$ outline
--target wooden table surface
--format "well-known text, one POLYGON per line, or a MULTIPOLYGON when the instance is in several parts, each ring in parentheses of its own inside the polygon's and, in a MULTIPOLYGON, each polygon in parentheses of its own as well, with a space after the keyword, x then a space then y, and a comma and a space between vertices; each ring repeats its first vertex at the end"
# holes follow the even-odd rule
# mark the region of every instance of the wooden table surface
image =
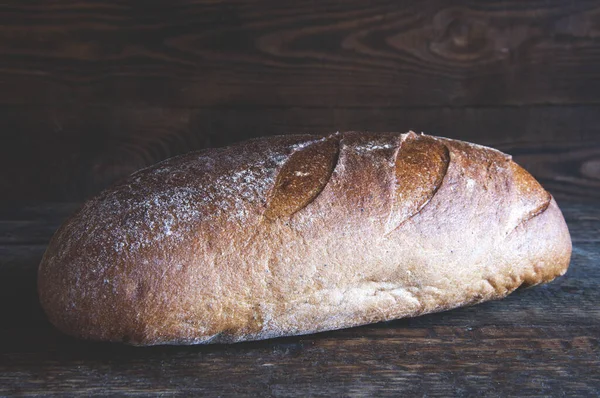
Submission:
POLYGON ((98 394, 238 396, 413 396, 599 396, 600 389, 600 205, 560 202, 570 228, 574 246, 571 267, 565 276, 547 285, 520 290, 503 300, 436 314, 320 334, 230 345, 194 346, 166 346, 145 348, 79 341, 58 333, 45 319, 36 297, 36 270, 53 230, 78 206, 73 204, 0 205, 0 368, 0 395, 26 394, 98 394))
POLYGON ((0 200, 82 201, 136 170, 177 154, 267 135, 308 132, 323 133, 353 130, 405 132, 410 129, 495 147, 509 153, 559 199, 600 199, 600 0, 321 0, 317 1, 161 0, 7 0, 0 2, 0 133, 8 136, 0 147, 0 200))

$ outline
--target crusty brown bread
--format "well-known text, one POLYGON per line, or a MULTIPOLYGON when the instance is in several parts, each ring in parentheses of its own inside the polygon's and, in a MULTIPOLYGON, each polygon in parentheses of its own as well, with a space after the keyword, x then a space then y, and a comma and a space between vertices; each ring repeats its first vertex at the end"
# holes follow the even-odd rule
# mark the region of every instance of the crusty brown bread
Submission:
POLYGON ((571 240, 562 215, 552 196, 508 156, 496 150, 459 141, 424 135, 346 132, 327 136, 297 135, 257 139, 226 148, 206 150, 175 157, 138 172, 88 202, 56 232, 40 264, 38 284, 40 300, 51 322, 64 332, 81 338, 125 342, 138 345, 234 342, 324 331, 428 313, 503 297, 520 286, 547 282, 566 272, 571 254, 571 240))

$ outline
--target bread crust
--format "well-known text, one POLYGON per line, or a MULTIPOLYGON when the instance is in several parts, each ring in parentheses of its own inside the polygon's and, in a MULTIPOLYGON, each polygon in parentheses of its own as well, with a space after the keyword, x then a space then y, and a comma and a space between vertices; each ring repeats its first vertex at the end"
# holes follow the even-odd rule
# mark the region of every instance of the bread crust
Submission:
POLYGON ((345 132, 328 135, 292 135, 253 140, 225 148, 204 150, 172 158, 140 171, 84 204, 54 235, 39 267, 38 287, 41 303, 53 325, 71 335, 87 339, 126 342, 134 345, 226 343, 324 331, 434 312, 504 297, 520 286, 547 282, 566 272, 572 251, 568 228, 554 199, 529 174, 500 151, 455 140, 415 134, 345 132))

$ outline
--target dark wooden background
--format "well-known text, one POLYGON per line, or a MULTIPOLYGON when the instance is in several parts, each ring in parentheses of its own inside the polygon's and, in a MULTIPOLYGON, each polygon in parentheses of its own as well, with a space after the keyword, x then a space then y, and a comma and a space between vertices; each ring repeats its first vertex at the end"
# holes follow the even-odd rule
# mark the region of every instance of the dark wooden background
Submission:
POLYGON ((290 1, 182 0, 7 0, 0 3, 0 394, 206 395, 337 396, 600 396, 600 0, 324 0, 290 1), (404 132, 410 129, 495 146, 513 155, 556 197, 565 214, 574 241, 573 264, 566 276, 548 285, 518 292, 506 300, 440 314, 322 334, 226 346, 133 348, 117 345, 80 342, 60 334, 45 320, 36 295, 36 269, 52 233, 82 201, 135 170, 180 153, 264 135, 355 130, 404 132))
POLYGON ((295 1, 101 0, 97 1, 17 0, 0 3, 0 121, 2 128, 0 190, 4 200, 82 200, 137 169, 182 152, 229 143, 256 136, 300 132, 330 132, 339 130, 420 131, 492 145, 511 153, 559 198, 600 200, 600 2, 596 0, 490 1, 428 0, 325 0, 295 1))

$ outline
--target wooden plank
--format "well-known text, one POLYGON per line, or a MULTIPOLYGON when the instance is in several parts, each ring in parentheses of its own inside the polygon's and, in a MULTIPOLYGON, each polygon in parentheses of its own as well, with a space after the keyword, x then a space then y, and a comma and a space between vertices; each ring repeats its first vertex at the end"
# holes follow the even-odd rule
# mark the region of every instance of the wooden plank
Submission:
POLYGON ((36 328, 46 323, 45 318, 39 303, 37 293, 37 270, 48 243, 39 245, 14 245, 8 246, 0 245, 0 310, 3 315, 0 329, 20 329, 32 327, 36 328))
POLYGON ((16 245, 28 247, 36 247, 39 245, 46 245, 54 233, 63 222, 81 206, 81 203, 48 203, 12 204, 0 203, 0 248, 5 245, 16 245))
POLYGON ((600 157, 600 106, 551 106, 472 108, 351 109, 347 108, 320 109, 316 108, 222 109, 178 109, 114 107, 94 107, 79 105, 72 107, 17 107, 0 109, 0 119, 13 140, 0 148, 0 167, 7 173, 0 173, 1 200, 56 200, 79 201, 86 198, 138 169, 175 155, 204 148, 224 146, 241 140, 267 135, 304 132, 321 133, 352 130, 390 131, 414 130, 498 147, 512 154, 546 184, 557 197, 599 201, 600 157))
POLYGON ((108 395, 121 394, 143 395, 262 396, 287 397, 324 396, 355 396, 359 397, 408 395, 413 396, 595 396, 599 387, 597 345, 598 327, 537 328, 511 328, 508 332, 492 326, 483 328, 441 327, 429 329, 399 325, 388 329, 361 329, 361 335, 352 331, 239 345, 228 347, 166 347, 143 349, 79 343, 61 339, 47 351, 0 353, 0 394, 108 395))
POLYGON ((548 143, 541 142, 529 145, 517 144, 499 145, 498 148, 513 155, 516 162, 520 164, 533 174, 547 190, 560 200, 569 199, 586 199, 590 201, 600 202, 600 140, 588 142, 576 143, 571 141, 548 143))
POLYGON ((582 204, 568 200, 558 203, 561 209, 568 225, 572 240, 577 243, 591 243, 593 242, 600 243, 600 206, 596 205, 592 205, 582 204))
MULTIPOLYGON (((29 394, 126 394, 266 395, 286 397, 299 396, 369 396, 428 395, 432 396, 507 395, 530 396, 548 395, 593 396, 600 388, 600 376, 597 371, 600 364, 600 308, 600 248, 597 231, 600 226, 600 207, 565 201, 562 207, 573 236, 574 248, 571 267, 566 275, 549 284, 518 291, 506 299, 442 313, 319 334, 232 345, 136 348, 121 345, 83 342, 62 335, 48 324, 39 306, 35 292, 36 269, 46 244, 30 244, 25 230, 20 230, 24 239, 0 243, 0 311, 3 315, 0 335, 0 395, 29 394)), ((0 230, 21 221, 30 225, 57 225, 77 205, 47 204, 21 206, 0 206, 0 230)), ((33 236, 48 228, 32 227, 33 236)))
POLYGON ((600 102, 600 53, 597 39, 600 34, 600 4, 595 0, 508 1, 376 0, 366 5, 360 0, 340 2, 333 0, 306 3, 271 1, 255 2, 182 0, 177 2, 136 0, 125 3, 110 1, 11 1, 0 5, 0 40, 3 44, 0 62, 0 104, 77 104, 81 102, 108 104, 194 107, 209 106, 389 107, 427 105, 583 104, 600 102))

